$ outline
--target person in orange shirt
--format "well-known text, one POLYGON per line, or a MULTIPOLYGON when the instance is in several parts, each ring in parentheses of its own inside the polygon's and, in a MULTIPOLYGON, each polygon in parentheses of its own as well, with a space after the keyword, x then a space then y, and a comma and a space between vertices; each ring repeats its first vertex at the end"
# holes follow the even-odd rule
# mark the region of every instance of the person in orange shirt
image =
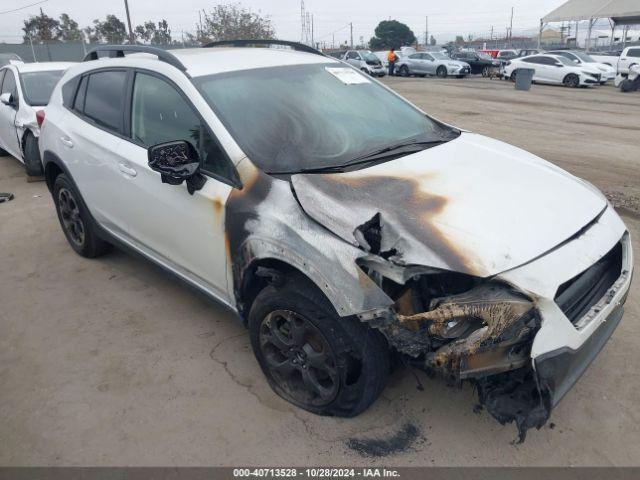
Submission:
POLYGON ((391 48, 387 55, 388 65, 389 76, 393 76, 394 75, 395 65, 398 59, 398 57, 395 53, 395 49, 391 48))

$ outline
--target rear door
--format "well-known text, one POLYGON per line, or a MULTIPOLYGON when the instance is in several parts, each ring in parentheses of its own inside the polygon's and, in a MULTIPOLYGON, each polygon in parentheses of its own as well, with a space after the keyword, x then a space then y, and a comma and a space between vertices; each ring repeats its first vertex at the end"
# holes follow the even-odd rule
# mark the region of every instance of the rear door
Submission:
POLYGON ((82 196, 96 220, 113 233, 122 237, 127 237, 126 223, 123 217, 119 196, 126 184, 121 171, 123 159, 118 155, 123 143, 125 98, 131 73, 125 69, 105 69, 92 71, 82 77, 73 105, 66 115, 63 128, 58 139, 62 158, 67 164, 82 196))
POLYGON ((16 106, 11 106, 0 103, 0 144, 2 148, 17 158, 21 160, 20 148, 15 123, 16 116, 19 105, 18 91, 16 78, 14 72, 6 67, 2 80, 2 84, 0 88, 0 93, 3 94, 7 93, 11 94, 16 106))
POLYGON ((422 61, 423 63, 424 73, 432 75, 436 74, 437 67, 437 63, 433 57, 429 54, 428 53, 424 53, 422 54, 421 54, 423 59, 422 61))

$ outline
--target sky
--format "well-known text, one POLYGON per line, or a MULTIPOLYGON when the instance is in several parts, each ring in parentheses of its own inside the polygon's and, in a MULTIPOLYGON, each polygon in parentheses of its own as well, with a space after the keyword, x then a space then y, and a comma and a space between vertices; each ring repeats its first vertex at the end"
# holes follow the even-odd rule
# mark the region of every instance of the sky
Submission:
MULTIPOLYGON (((350 34, 349 23, 353 23, 354 43, 372 38, 376 25, 382 20, 394 19, 408 24, 418 38, 424 40, 426 18, 428 15, 428 31, 440 44, 453 39, 459 34, 488 37, 493 26, 494 35, 504 36, 514 7, 513 35, 530 34, 537 31, 540 18, 566 1, 564 0, 485 0, 481 1, 449 0, 445 2, 433 2, 422 0, 404 0, 400 1, 374 0, 304 0, 305 9, 313 18, 315 41, 329 44, 335 39, 336 44, 348 41, 350 34)), ((124 0, 46 0, 42 3, 11 12, 6 12, 35 3, 39 0, 0 0, 0 42, 14 43, 22 41, 21 28, 23 19, 38 13, 41 7, 47 15, 57 17, 62 13, 67 13, 83 27, 92 23, 93 19, 102 19, 108 14, 115 14, 125 22, 124 0)), ((179 39, 182 31, 194 33, 199 11, 207 10, 217 3, 231 3, 235 0, 216 2, 201 0, 128 0, 133 27, 147 20, 167 19, 174 37, 179 39)), ((239 3, 253 11, 270 17, 279 39, 301 41, 301 0, 244 0, 239 3)))

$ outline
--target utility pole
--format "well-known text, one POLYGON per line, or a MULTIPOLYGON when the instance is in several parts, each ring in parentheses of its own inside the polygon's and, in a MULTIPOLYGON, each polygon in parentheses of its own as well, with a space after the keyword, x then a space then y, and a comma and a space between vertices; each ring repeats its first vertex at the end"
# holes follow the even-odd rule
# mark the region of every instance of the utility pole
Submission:
POLYGON ((128 26, 129 34, 129 40, 130 44, 134 44, 135 43, 135 39, 132 28, 128 3, 128 0, 124 0, 125 7, 128 26))
POLYGON ((429 44, 428 27, 428 16, 426 16, 425 19, 425 49, 427 49, 429 44))
POLYGON ((509 39, 509 43, 512 43, 512 33, 513 23, 514 11, 514 7, 512 7, 511 10, 511 15, 509 31, 508 37, 509 39))
POLYGON ((353 39, 353 24, 351 21, 350 26, 350 48, 352 49, 354 48, 353 39))
POLYGON ((315 49, 314 31, 314 16, 315 15, 311 14, 311 43, 314 47, 315 49))

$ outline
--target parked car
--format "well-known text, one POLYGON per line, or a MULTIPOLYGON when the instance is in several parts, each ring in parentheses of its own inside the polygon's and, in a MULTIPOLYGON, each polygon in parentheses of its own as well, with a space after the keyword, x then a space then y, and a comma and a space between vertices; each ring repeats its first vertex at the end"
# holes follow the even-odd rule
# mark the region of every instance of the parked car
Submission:
POLYGON ((471 73, 475 74, 480 73, 485 77, 489 76, 492 68, 498 68, 502 65, 500 61, 492 59, 490 55, 482 53, 468 51, 463 52, 456 52, 451 55, 451 59, 462 61, 470 65, 471 73))
POLYGON ((632 66, 640 64, 640 46, 636 46, 632 47, 626 47, 621 53, 617 67, 617 71, 625 75, 629 73, 632 66))
POLYGON ((574 62, 563 56, 547 54, 546 54, 513 59, 506 64, 503 72, 505 77, 515 81, 518 69, 523 68, 530 68, 535 70, 533 78, 533 82, 564 85, 568 87, 576 87, 600 84, 601 80, 601 72, 589 65, 579 66, 574 62))
POLYGON ((583 52, 578 51, 560 50, 556 50, 547 52, 548 54, 565 57, 579 66, 599 71, 601 75, 601 79, 600 83, 604 84, 608 81, 613 81, 616 75, 616 69, 609 65, 598 62, 589 55, 583 52))
POLYGON ((503 62, 510 60, 519 56, 519 55, 518 51, 514 50, 499 50, 495 58, 503 62))
POLYGON ((53 62, 39 63, 23 63, 19 62, 6 65, 0 69, 0 153, 7 152, 24 163, 27 174, 34 176, 42 175, 42 166, 38 146, 38 139, 40 132, 41 111, 47 104, 54 87, 65 71, 72 63, 53 62))
POLYGON ((127 245, 225 305, 246 324, 255 356, 274 391, 291 403, 320 415, 353 416, 365 410, 382 393, 390 367, 390 349, 412 364, 455 381, 473 381, 487 410, 502 423, 516 421, 522 440, 527 429, 544 425, 551 411, 596 356, 620 322, 634 267, 628 230, 604 196, 590 184, 521 149, 439 122, 369 76, 300 44, 299 51, 227 48, 161 50, 143 46, 99 47, 114 58, 86 61, 69 69, 54 90, 46 112, 40 144, 47 180, 63 231, 72 249, 86 258, 106 254, 111 243, 127 245), (124 56, 141 50, 158 56, 124 56))
POLYGON ((523 57, 533 55, 541 54, 545 53, 545 51, 540 49, 522 49, 518 51, 518 57, 523 57))
POLYGON ((382 77, 386 75, 386 71, 378 57, 369 50, 348 50, 345 54, 343 60, 360 70, 373 76, 382 77))
POLYGON ((19 63, 23 63, 22 59, 17 54, 9 53, 0 53, 0 67, 11 64, 19 63))
POLYGON ((461 78, 471 73, 470 65, 461 61, 453 60, 444 53, 436 52, 419 52, 401 58, 396 65, 399 75, 403 76, 416 75, 420 76, 431 75, 435 75, 442 78, 449 76, 454 76, 461 78))
POLYGON ((481 53, 486 54, 490 56, 495 59, 497 56, 500 50, 496 49, 481 49, 483 50, 478 50, 478 53, 481 53))

